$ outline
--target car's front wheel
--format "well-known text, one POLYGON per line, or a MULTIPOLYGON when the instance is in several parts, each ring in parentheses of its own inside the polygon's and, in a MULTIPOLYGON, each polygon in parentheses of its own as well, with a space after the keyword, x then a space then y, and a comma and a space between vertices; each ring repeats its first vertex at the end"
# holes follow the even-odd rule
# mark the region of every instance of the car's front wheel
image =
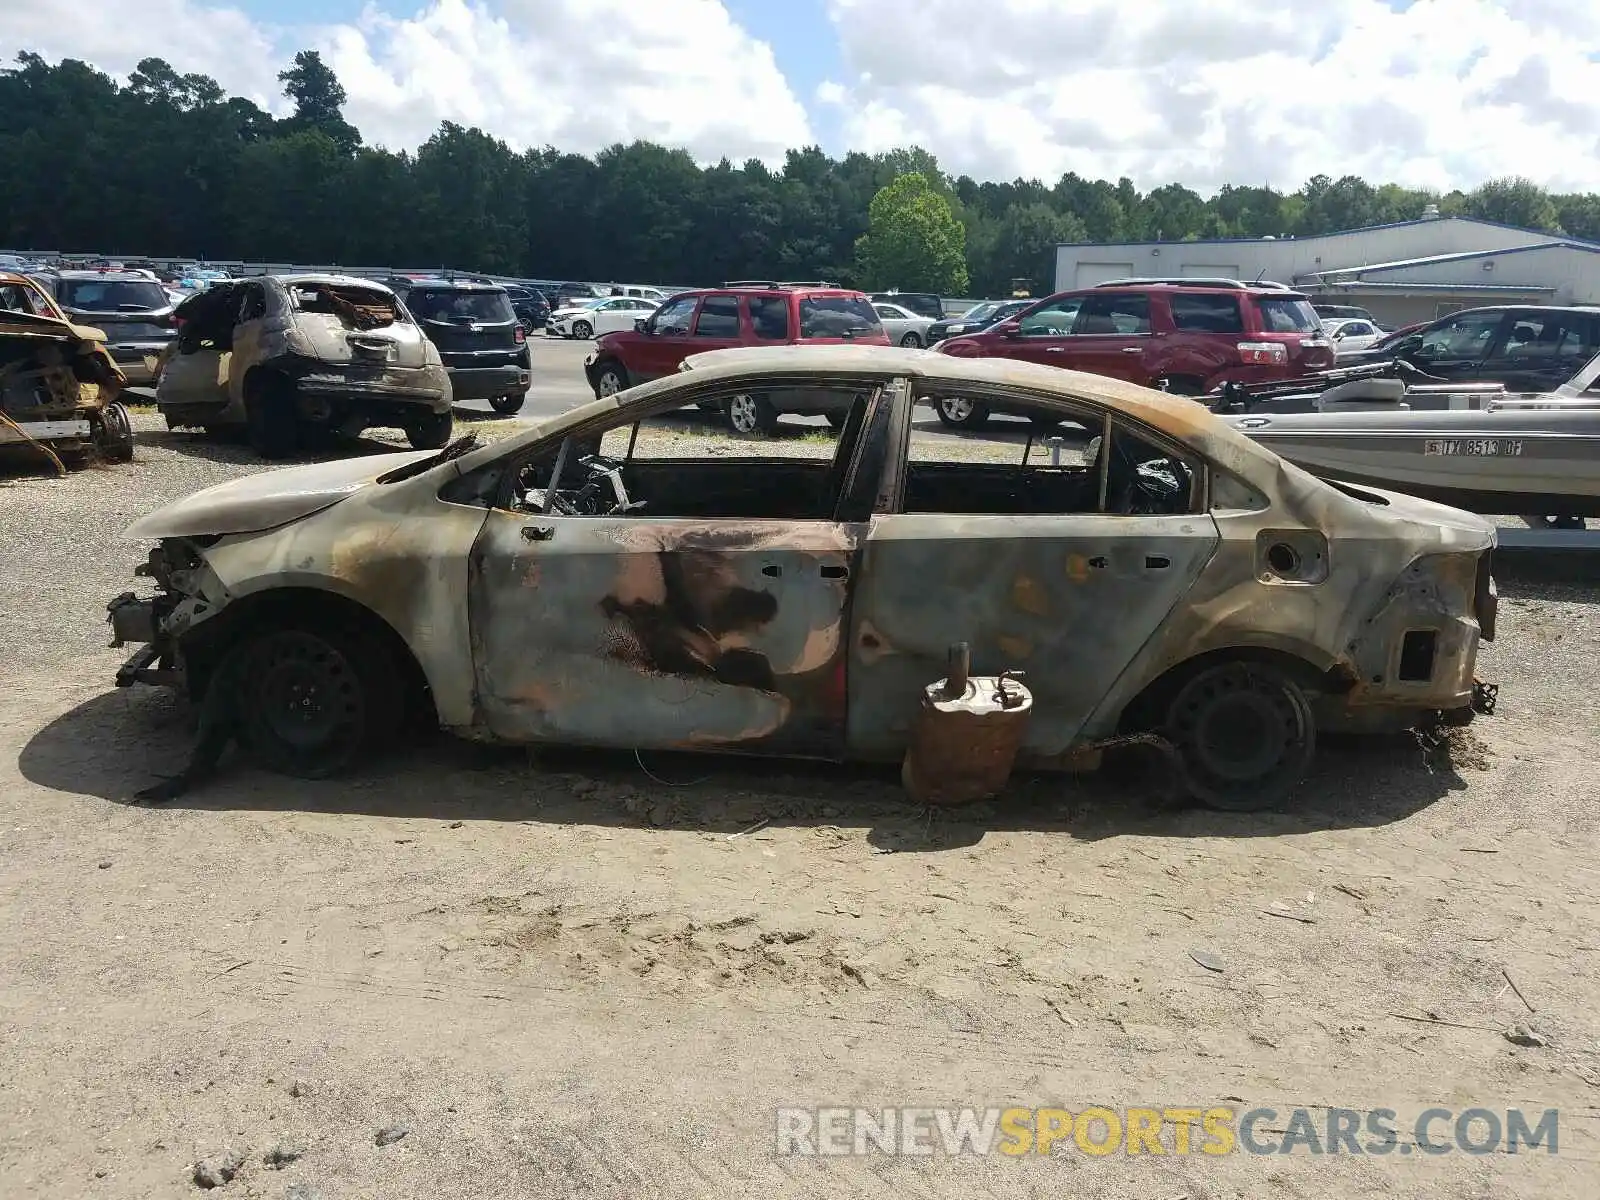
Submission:
POLYGON ((229 674, 217 677, 213 685, 232 688, 240 739, 255 760, 268 770, 303 778, 322 778, 342 772, 397 729, 404 711, 401 680, 391 655, 379 644, 355 629, 285 626, 266 627, 239 646, 229 674))
POLYGON ((580 320, 573 323, 571 329, 573 338, 581 340, 587 340, 593 336, 593 327, 589 322, 580 320))
POLYGON ((771 433, 776 428, 778 413, 771 403, 763 397, 748 393, 740 393, 729 398, 725 406, 726 420, 733 432, 746 436, 771 433))
POLYGON ((1164 732, 1182 760, 1187 788, 1194 797, 1210 807, 1230 811, 1254 811, 1274 807, 1288 797, 1307 772, 1315 752, 1315 723, 1311 704, 1300 684, 1285 671, 1267 663, 1242 660, 1203 668, 1180 687, 1167 709, 1164 732))
POLYGON ((920 336, 916 332, 912 331, 903 335, 899 343, 902 347, 909 348, 920 348, 923 344, 920 336))
POLYGON ((989 411, 985 405, 960 397, 940 397, 935 404, 935 410, 940 421, 948 427, 966 429, 975 429, 983 427, 988 421, 989 411))
POLYGON ((414 450, 434 450, 442 448, 448 441, 453 427, 452 413, 448 410, 442 413, 429 413, 414 417, 406 427, 407 441, 414 450))
POLYGON ((491 398, 489 402, 492 409, 495 413, 503 415, 514 415, 522 409, 525 399, 525 393, 514 393, 491 398))
POLYGON ((601 363, 597 369, 594 384, 597 397, 606 397, 615 395, 629 387, 629 378, 626 369, 618 363, 608 359, 601 363))

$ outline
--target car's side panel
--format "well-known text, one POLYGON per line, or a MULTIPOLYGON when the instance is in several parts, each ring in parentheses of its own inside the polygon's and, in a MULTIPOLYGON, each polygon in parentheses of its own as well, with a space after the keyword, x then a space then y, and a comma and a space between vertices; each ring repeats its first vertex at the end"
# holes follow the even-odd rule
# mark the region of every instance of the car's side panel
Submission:
POLYGON ((843 750, 845 618, 860 527, 820 521, 689 520, 535 515, 491 510, 472 554, 470 599, 473 652, 482 725, 490 736, 508 741, 736 751, 834 758, 843 750))
POLYGON ((1022 669, 1036 699, 1023 753, 1042 759, 1063 754, 1126 666, 1185 595, 1216 548, 1218 533, 1210 516, 1118 516, 1112 515, 970 516, 894 514, 874 518, 863 550, 862 577, 851 615, 849 744, 853 755, 882 759, 897 757, 905 746, 921 690, 944 674, 947 648, 958 640, 970 643, 975 675, 1022 669))

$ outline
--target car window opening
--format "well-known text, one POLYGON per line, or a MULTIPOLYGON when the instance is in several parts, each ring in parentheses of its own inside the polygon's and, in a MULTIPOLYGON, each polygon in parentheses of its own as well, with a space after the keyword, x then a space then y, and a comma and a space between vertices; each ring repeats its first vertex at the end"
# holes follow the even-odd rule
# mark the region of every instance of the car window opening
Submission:
MULTIPOLYGON (((844 416, 840 433, 797 428, 792 453, 699 456, 696 443, 669 426, 651 427, 652 414, 566 438, 558 446, 547 446, 516 469, 508 504, 512 511, 576 517, 640 517, 649 519, 750 520, 832 520, 850 472, 872 394, 857 385, 834 385, 821 389, 837 394, 837 408, 844 416)), ((725 396, 707 399, 721 404, 725 396)))
POLYGON ((298 311, 306 313, 322 313, 336 316, 345 327, 361 331, 379 328, 397 323, 401 318, 396 300, 387 294, 369 289, 317 282, 295 285, 290 290, 291 300, 298 311))

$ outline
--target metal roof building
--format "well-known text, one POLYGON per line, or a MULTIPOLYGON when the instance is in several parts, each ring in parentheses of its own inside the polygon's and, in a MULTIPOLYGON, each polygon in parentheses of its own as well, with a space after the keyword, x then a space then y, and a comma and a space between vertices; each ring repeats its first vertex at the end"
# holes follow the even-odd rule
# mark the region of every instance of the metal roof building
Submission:
POLYGON ((1056 290, 1072 290, 1113 278, 1217 276, 1284 283, 1325 302, 1359 305, 1393 326, 1424 320, 1463 308, 1494 304, 1588 304, 1600 301, 1600 244, 1468 218, 1428 215, 1416 220, 1308 237, 1107 244, 1068 243, 1057 246, 1056 290))

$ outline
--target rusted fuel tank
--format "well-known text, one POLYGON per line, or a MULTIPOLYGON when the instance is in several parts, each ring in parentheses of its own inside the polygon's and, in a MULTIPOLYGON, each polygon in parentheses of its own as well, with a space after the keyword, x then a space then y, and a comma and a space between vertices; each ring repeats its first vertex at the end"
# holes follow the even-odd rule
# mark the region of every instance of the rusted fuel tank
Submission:
POLYGON ((966 642, 950 647, 947 677, 928 686, 922 696, 921 705, 902 767, 902 784, 912 800, 931 805, 957 805, 996 796, 1008 780, 1034 703, 1031 694, 1010 671, 995 677, 970 677, 970 648, 966 642))

